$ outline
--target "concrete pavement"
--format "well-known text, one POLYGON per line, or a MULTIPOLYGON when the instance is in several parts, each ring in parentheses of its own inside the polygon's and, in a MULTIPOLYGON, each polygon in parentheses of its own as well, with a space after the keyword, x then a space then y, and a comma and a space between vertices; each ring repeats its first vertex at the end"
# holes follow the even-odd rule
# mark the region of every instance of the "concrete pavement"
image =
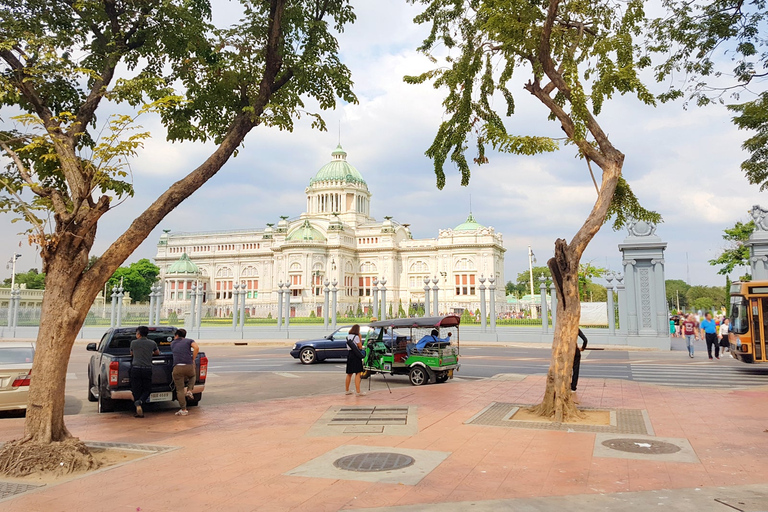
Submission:
MULTIPOLYGON (((517 511, 604 510, 721 510, 766 511, 768 504, 768 387, 729 391, 708 389, 678 389, 611 379, 584 379, 580 384, 581 407, 641 412, 646 421, 623 428, 621 424, 603 427, 517 428, 505 417, 482 424, 472 421, 500 404, 534 404, 541 399, 546 381, 543 376, 510 377, 377 391, 361 397, 344 395, 342 373, 337 394, 290 399, 194 408, 187 417, 175 417, 172 411, 149 412, 143 420, 126 413, 67 416, 68 429, 83 440, 177 447, 173 450, 34 491, 0 502, 0 509, 10 511, 130 510, 134 511, 371 510, 513 510, 517 511), (415 458, 413 465, 383 473, 362 475, 331 465, 342 454, 394 453, 401 459, 415 458), (619 452, 607 454, 598 441, 609 430, 643 448, 645 439, 662 439, 690 447, 693 454, 683 460, 677 453, 651 455, 619 452), (634 433, 636 428, 647 429, 649 437, 634 433), (398 423, 410 428, 387 428, 398 423)), ((23 418, 0 421, 0 441, 9 440, 22 435, 23 418)))

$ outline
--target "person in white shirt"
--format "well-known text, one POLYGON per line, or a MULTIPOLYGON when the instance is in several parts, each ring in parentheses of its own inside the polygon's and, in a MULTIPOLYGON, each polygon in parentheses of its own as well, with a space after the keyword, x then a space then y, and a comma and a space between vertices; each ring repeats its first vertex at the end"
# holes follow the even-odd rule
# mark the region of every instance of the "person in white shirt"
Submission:
POLYGON ((729 342, 730 322, 729 318, 725 317, 721 320, 719 328, 718 337, 719 344, 723 352, 729 349, 729 342))

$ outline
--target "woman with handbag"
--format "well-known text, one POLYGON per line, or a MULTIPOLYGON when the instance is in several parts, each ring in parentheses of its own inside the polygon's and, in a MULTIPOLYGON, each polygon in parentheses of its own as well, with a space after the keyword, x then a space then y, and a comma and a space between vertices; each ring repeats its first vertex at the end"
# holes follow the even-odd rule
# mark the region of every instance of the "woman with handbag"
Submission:
POLYGON ((729 342, 730 322, 729 318, 725 317, 721 319, 721 322, 719 328, 719 344, 722 349, 722 352, 729 350, 730 343, 729 342))
POLYGON ((361 391, 360 385, 361 383, 361 375, 363 371, 363 351, 362 341, 360 337, 360 326, 356 324, 351 328, 347 337, 347 346, 346 383, 345 388, 347 396, 351 394, 350 387, 352 375, 355 377, 355 387, 357 396, 363 396, 367 393, 361 391))

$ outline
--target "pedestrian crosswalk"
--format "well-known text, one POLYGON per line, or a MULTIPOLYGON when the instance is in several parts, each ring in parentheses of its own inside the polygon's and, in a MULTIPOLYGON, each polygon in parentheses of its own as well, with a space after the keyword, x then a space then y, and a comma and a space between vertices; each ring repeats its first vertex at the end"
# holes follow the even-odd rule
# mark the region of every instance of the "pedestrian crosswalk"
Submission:
POLYGON ((681 387, 716 388, 735 388, 768 385, 768 365, 749 365, 726 360, 706 361, 683 364, 631 364, 631 377, 634 381, 681 387))

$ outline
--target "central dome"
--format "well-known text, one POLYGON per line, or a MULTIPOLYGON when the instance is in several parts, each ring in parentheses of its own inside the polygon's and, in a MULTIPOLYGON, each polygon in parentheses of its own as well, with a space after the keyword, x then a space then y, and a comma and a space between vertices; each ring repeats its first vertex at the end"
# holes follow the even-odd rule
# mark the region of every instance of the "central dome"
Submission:
POLYGON ((347 154, 339 144, 336 149, 332 153, 333 160, 322 167, 310 181, 310 185, 318 182, 333 181, 351 183, 359 183, 366 184, 362 176, 357 169, 346 161, 347 154))

